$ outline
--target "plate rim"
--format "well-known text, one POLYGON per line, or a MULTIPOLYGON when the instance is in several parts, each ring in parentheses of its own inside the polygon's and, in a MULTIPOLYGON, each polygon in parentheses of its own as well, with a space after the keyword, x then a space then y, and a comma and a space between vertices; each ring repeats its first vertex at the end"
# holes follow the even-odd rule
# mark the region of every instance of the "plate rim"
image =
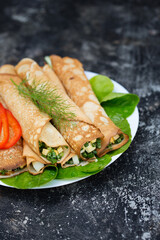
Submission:
MULTIPOLYGON (((53 188, 59 187, 67 185, 80 181, 89 177, 93 175, 89 175, 88 176, 80 178, 68 179, 55 179, 39 187, 30 188, 28 189, 23 189, 26 190, 32 190, 53 188)), ((131 130, 131 136, 132 134, 131 142, 131 144, 137 132, 139 124, 139 113, 137 105, 133 113, 127 119, 127 120, 129 123, 131 130), (134 129, 132 128, 130 124, 133 120, 133 118, 136 118, 136 121, 134 121, 135 126, 134 129)), ((116 88, 118 87, 122 89, 122 92, 127 93, 129 93, 129 91, 115 80, 111 79, 114 85, 114 89, 113 92, 115 91, 116 93, 116 88)), ((118 154, 112 157, 112 160, 107 164, 103 170, 106 168, 118 159, 122 154, 126 152, 125 150, 125 152, 118 154)), ((92 77, 93 77, 100 74, 90 71, 85 71, 85 73, 89 81, 92 77)), ((6 187, 13 188, 18 189, 14 187, 6 184, 4 183, 0 180, 0 186, 4 186, 6 187)), ((94 175, 95 175, 99 173, 99 172, 95 174, 94 175)), ((101 169, 100 173, 102 171, 101 169)))

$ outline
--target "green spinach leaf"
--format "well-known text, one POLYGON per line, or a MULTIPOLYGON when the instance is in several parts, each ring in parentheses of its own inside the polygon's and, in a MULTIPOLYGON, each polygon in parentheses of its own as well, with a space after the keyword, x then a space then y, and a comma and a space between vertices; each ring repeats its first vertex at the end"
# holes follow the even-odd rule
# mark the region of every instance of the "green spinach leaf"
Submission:
POLYGON ((111 119, 114 117, 121 119, 124 119, 128 117, 134 112, 135 108, 137 105, 139 101, 139 97, 137 95, 133 94, 126 94, 120 97, 117 97, 107 101, 103 102, 102 101, 102 106, 111 119))
POLYGON ((104 97, 113 91, 114 87, 114 85, 111 80, 107 77, 102 75, 96 75, 96 76, 90 79, 90 83, 94 92, 96 95, 99 101, 101 102, 104 97))
POLYGON ((101 103, 106 101, 111 100, 115 98, 121 97, 125 95, 126 95, 126 93, 122 93, 112 92, 110 93, 104 97, 101 101, 101 103))

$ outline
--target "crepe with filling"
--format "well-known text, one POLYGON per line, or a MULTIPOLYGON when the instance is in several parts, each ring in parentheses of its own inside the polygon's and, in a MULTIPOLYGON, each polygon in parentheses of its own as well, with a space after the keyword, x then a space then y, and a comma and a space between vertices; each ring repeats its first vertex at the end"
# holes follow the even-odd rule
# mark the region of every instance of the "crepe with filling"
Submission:
POLYGON ((61 124, 57 125, 55 120, 53 119, 54 124, 56 124, 56 126, 65 139, 78 156, 84 160, 88 160, 86 158, 82 156, 81 151, 82 147, 86 142, 91 141, 98 138, 103 138, 103 136, 99 130, 77 106, 67 95, 63 89, 62 90, 61 84, 55 73, 47 66, 42 69, 44 70, 41 69, 35 61, 26 58, 26 59, 21 60, 16 67, 17 74, 23 79, 26 79, 28 84, 31 85, 36 81, 39 85, 38 84, 37 89, 40 84, 46 84, 46 82, 51 90, 56 90, 57 93, 63 100, 68 106, 70 112, 74 113, 75 116, 74 119, 68 119, 69 124, 64 127, 63 126, 63 119, 61 119, 61 124), (48 74, 49 71, 52 76, 50 77, 48 74))
POLYGON ((89 159, 86 161, 82 161, 71 148, 71 151, 69 155, 68 155, 66 159, 64 159, 61 163, 61 167, 64 168, 76 166, 84 166, 91 162, 94 162, 98 160, 96 158, 90 159, 89 159))
POLYGON ((26 158, 27 166, 29 173, 33 174, 31 175, 36 175, 42 173, 47 165, 50 165, 51 163, 50 161, 46 160, 43 159, 34 152, 27 144, 23 139, 23 156, 26 158))
POLYGON ((41 142, 44 146, 45 152, 56 149, 56 152, 59 147, 61 147, 63 151, 63 156, 58 160, 57 158, 57 163, 63 161, 67 157, 70 152, 70 148, 62 136, 57 130, 50 122, 51 118, 46 114, 42 112, 35 106, 31 100, 20 95, 18 91, 16 86, 14 85, 12 81, 18 85, 21 83, 21 79, 17 76, 14 67, 11 65, 5 65, 0 68, 0 94, 4 100, 8 108, 12 113, 19 123, 22 129, 22 136, 25 141, 28 145, 38 156, 42 157, 45 161, 48 159, 47 155, 43 154, 43 150, 41 153, 40 151, 39 145, 41 142))
POLYGON ((67 57, 62 58, 55 55, 50 56, 53 69, 61 81, 66 91, 69 96, 80 108, 90 119, 94 125, 100 129, 104 136, 102 143, 102 148, 98 150, 98 154, 100 157, 104 155, 108 152, 119 148, 128 142, 129 138, 126 134, 121 131, 111 120, 106 113, 99 103, 84 72, 83 66, 78 60, 67 57))
MULTIPOLYGON (((0 149, 0 178, 6 178, 14 176, 28 170, 24 167, 26 166, 26 161, 24 157, 23 156, 23 146, 22 139, 20 139, 14 146, 8 149, 0 149)), ((12 128, 9 128, 10 134, 10 138, 12 138, 14 134, 12 128)), ((6 109, 6 106, 2 98, 0 96, 0 102, 6 109)), ((2 140, 3 136, 3 130, 0 135, 0 141, 2 140)))

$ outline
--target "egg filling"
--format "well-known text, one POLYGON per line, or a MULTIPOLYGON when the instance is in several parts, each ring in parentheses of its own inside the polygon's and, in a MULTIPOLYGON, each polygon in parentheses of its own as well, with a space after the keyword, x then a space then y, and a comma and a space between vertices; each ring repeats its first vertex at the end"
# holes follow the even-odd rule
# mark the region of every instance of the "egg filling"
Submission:
MULTIPOLYGON (((58 162, 59 161, 60 161, 64 154, 64 147, 60 147, 55 148, 47 146, 44 142, 39 141, 39 150, 42 156, 43 157, 45 158, 52 163, 53 163, 53 164, 58 162)), ((67 146, 65 147, 66 149, 67 147, 67 146)))
POLYGON ((110 139, 110 142, 108 146, 107 147, 107 148, 112 149, 112 146, 116 144, 118 144, 122 142, 124 138, 124 135, 122 134, 118 134, 116 135, 110 139))
POLYGON ((97 153, 96 149, 100 149, 101 147, 101 140, 102 139, 99 138, 95 139, 91 141, 85 143, 82 148, 80 152, 83 157, 87 159, 93 158, 96 157, 97 153))

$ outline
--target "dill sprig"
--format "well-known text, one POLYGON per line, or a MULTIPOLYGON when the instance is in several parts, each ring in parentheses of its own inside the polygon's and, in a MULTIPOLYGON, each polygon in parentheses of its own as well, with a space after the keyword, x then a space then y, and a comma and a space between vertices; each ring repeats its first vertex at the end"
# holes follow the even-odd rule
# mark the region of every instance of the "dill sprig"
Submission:
POLYGON ((57 127, 64 127, 69 124, 70 124, 70 121, 74 121, 75 115, 75 113, 70 111, 71 107, 62 97, 58 92, 57 89, 51 89, 48 83, 40 83, 40 81, 36 82, 38 81, 33 80, 31 85, 28 84, 26 79, 23 80, 19 85, 14 82, 12 78, 11 80, 12 82, 16 87, 19 93, 19 94, 32 100, 33 103, 39 108, 41 112, 43 112, 47 114, 53 119, 54 123, 57 127))

